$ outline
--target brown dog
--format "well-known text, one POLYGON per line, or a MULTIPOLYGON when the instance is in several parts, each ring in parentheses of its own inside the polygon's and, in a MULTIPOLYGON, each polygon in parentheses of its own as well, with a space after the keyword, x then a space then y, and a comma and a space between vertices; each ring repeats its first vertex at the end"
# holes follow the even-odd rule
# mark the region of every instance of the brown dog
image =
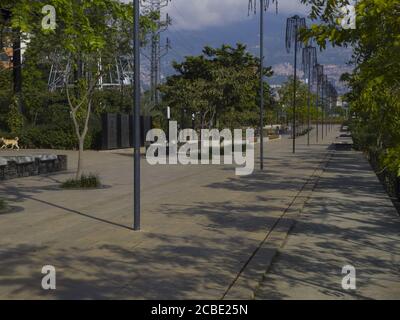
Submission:
POLYGON ((5 149, 9 147, 12 149, 17 148, 15 149, 20 150, 20 148, 18 142, 19 142, 19 138, 17 137, 14 139, 10 139, 0 138, 0 142, 3 144, 1 148, 1 149, 5 149))

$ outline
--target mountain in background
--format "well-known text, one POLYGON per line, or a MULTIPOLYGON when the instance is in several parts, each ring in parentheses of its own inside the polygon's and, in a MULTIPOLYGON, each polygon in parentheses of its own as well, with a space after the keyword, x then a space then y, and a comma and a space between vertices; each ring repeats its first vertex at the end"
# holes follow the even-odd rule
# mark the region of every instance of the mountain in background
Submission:
MULTIPOLYGON (((182 61, 186 55, 200 55, 204 46, 220 47, 223 43, 234 46, 238 43, 246 44, 249 52, 259 56, 259 22, 258 17, 251 15, 247 20, 236 23, 223 26, 210 27, 199 30, 180 30, 172 24, 167 31, 162 34, 161 45, 165 44, 167 36, 172 44, 172 48, 162 61, 163 78, 175 72, 171 66, 172 61, 182 61)), ((270 84, 278 85, 287 80, 287 77, 293 73, 293 53, 287 54, 285 47, 286 17, 282 15, 276 15, 268 13, 265 18, 265 64, 273 67, 274 72, 274 76, 269 79, 270 84)), ((351 72, 352 67, 347 65, 351 57, 351 48, 329 48, 326 50, 318 53, 318 62, 325 65, 326 73, 330 79, 336 86, 341 93, 346 91, 345 85, 339 81, 340 75, 346 72, 351 72)), ((298 58, 299 69, 301 69, 301 53, 298 58)))

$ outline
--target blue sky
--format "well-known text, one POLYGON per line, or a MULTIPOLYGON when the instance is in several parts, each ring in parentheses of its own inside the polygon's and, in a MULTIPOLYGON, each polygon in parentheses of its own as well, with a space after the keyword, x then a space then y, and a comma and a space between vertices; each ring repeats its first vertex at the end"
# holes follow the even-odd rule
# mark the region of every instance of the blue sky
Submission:
MULTIPOLYGON (((187 55, 193 55, 200 54, 204 45, 219 46, 224 43, 233 45, 239 42, 245 44, 252 53, 258 54, 259 31, 258 26, 259 17, 252 14, 248 15, 248 0, 172 0, 163 11, 163 15, 167 13, 172 17, 172 24, 167 32, 163 33, 162 44, 167 36, 172 42, 172 48, 167 56, 163 60, 163 69, 167 74, 171 72, 171 60, 181 61, 187 55)), ((306 17, 310 10, 299 0, 279 0, 279 14, 275 16, 275 4, 270 0, 269 12, 265 18, 265 45, 266 61, 272 65, 277 77, 274 81, 281 81, 280 77, 285 78, 292 67, 293 55, 286 52, 284 42, 286 18, 292 15, 297 14, 306 17)), ((350 59, 351 49, 336 48, 319 53, 319 62, 326 65, 330 77, 338 80, 342 72, 348 71, 344 64, 350 59)), ((309 19, 306 24, 312 24, 309 19)), ((258 7, 260 0, 256 0, 258 7)))
MULTIPOLYGON (((174 25, 178 28, 184 30, 197 30, 210 27, 230 24, 248 19, 248 0, 172 0, 167 9, 165 10, 174 18, 174 25)), ((294 13, 306 14, 307 8, 301 4, 299 0, 279 0, 279 13, 287 15, 294 13)), ((272 0, 271 0, 270 9, 271 13, 275 11, 275 4, 272 4, 272 0)), ((257 5, 259 1, 257 0, 257 5)))

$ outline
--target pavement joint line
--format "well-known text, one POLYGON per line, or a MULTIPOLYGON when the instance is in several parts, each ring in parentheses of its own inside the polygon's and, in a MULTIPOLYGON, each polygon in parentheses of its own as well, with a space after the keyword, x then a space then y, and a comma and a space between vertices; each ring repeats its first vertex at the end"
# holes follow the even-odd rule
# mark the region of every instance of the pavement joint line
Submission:
POLYGON ((221 300, 230 299, 233 295, 233 299, 255 299, 255 291, 264 277, 266 272, 264 268, 263 276, 256 280, 256 283, 251 290, 251 296, 243 297, 244 284, 240 285, 238 283, 246 272, 251 272, 249 267, 252 261, 256 259, 262 249, 266 247, 267 240, 271 240, 274 236, 275 233, 284 233, 284 237, 279 246, 278 244, 272 255, 266 265, 266 270, 269 269, 280 247, 284 244, 306 204, 310 199, 322 175, 330 161, 334 153, 334 150, 328 150, 314 171, 303 185, 290 204, 277 219, 265 237, 260 243, 243 266, 223 295, 221 300), (300 196, 305 192, 308 185, 312 186, 310 194, 306 197, 300 196), (289 223, 285 230, 287 231, 277 231, 281 223, 286 224, 289 223), (296 201, 300 199, 305 199, 298 204, 296 201), (238 293, 232 292, 234 290, 238 293))
POLYGON ((322 175, 325 171, 333 156, 337 152, 332 151, 327 153, 325 159, 318 170, 320 172, 313 178, 315 178, 312 190, 307 198, 304 202, 302 207, 299 213, 290 226, 288 230, 285 238, 280 246, 276 250, 276 252, 267 266, 265 273, 263 275, 262 279, 257 285, 253 293, 252 299, 255 300, 257 290, 259 290, 261 284, 265 279, 276 258, 278 258, 286 244, 290 234, 295 227, 298 221, 299 220, 295 219, 301 216, 305 207, 310 200, 313 193, 317 187, 322 175))
POLYGON ((342 158, 343 152, 338 149, 333 155, 309 203, 304 210, 305 221, 299 219, 286 244, 281 249, 255 294, 255 299, 301 299, 306 295, 308 299, 328 300, 335 299, 345 299, 380 300, 391 299, 400 292, 398 284, 399 272, 396 254, 396 249, 399 221, 393 205, 388 212, 379 209, 381 205, 389 203, 388 199, 374 199, 375 193, 381 193, 383 189, 362 153, 357 151, 352 151, 342 158), (340 277, 331 280, 331 273, 337 266, 336 277, 340 266, 350 262, 351 265, 358 265, 357 273, 361 275, 356 291, 349 292, 340 289, 340 277), (320 195, 327 192, 335 193, 339 196, 332 202, 327 203, 319 199, 320 195), (334 210, 332 215, 330 209, 343 201, 348 201, 344 210, 334 210), (369 188, 358 193, 359 180, 363 180, 361 187, 368 184, 369 188), (310 270, 308 265, 314 262, 321 263, 320 267, 310 270), (300 251, 297 244, 306 241, 304 246, 300 251), (336 292, 342 295, 334 297, 331 292, 336 292), (351 189, 357 190, 354 194, 347 191, 351 189), (332 233, 339 236, 332 239, 332 233), (323 243, 330 243, 326 247, 323 243), (297 263, 298 256, 301 261, 297 263))
MULTIPOLYGON (((209 274, 204 274, 205 279, 201 279, 201 276, 199 279, 204 286, 210 292, 212 296, 216 297, 220 297, 223 292, 225 291, 226 287, 235 275, 240 267, 247 259, 252 250, 257 246, 268 231, 265 227, 270 227, 271 222, 273 224, 278 216, 282 214, 286 207, 292 202, 293 204, 291 208, 287 211, 285 216, 279 223, 276 227, 274 231, 270 236, 266 245, 267 247, 277 243, 280 241, 283 234, 287 227, 292 226, 296 222, 293 218, 301 214, 301 209, 295 209, 298 207, 309 197, 310 189, 312 189, 312 184, 316 181, 316 177, 319 172, 313 172, 322 162, 327 150, 326 151, 325 145, 323 148, 319 148, 317 153, 314 155, 317 157, 312 160, 314 161, 308 161, 308 157, 314 157, 313 152, 308 154, 302 150, 301 154, 297 159, 291 156, 290 162, 291 166, 293 162, 293 171, 295 174, 290 175, 286 175, 290 182, 290 176, 297 177, 297 175, 301 175, 301 178, 296 181, 295 188, 291 183, 286 197, 282 204, 279 201, 279 210, 273 209, 272 214, 273 212, 272 220, 268 225, 264 225, 264 229, 257 231, 257 236, 253 237, 251 233, 253 231, 248 232, 246 229, 246 233, 239 236, 245 238, 247 234, 251 236, 244 240, 251 240, 251 244, 242 248, 246 250, 238 250, 237 254, 240 254, 239 259, 235 260, 235 266, 233 269, 229 268, 231 270, 224 270, 224 274, 222 274, 219 282, 217 278, 212 277, 210 278, 209 274), (303 166, 304 159, 307 167, 307 173, 297 171, 303 166), (302 186, 304 186, 303 192, 300 194, 298 194, 302 186), (297 195, 298 195, 297 199, 294 201, 291 200, 297 195), (208 285, 206 281, 211 281, 208 285), (217 283, 218 288, 215 288, 217 283)), ((81 242, 86 245, 85 249, 90 240, 90 247, 88 247, 84 254, 88 259, 92 258, 103 257, 107 256, 111 259, 113 256, 110 252, 109 256, 108 256, 107 252, 102 252, 103 249, 101 247, 105 245, 107 241, 108 237, 112 236, 113 229, 106 235, 106 237, 98 238, 99 240, 95 242, 91 242, 92 238, 93 239, 90 233, 86 235, 80 237, 78 242, 74 237, 73 239, 74 233, 72 235, 73 245, 65 249, 64 243, 58 242, 57 241, 54 251, 55 252, 63 250, 77 249, 73 246, 81 242), (98 250, 100 247, 100 251, 94 253, 94 250, 98 250)), ((202 228, 195 229, 196 233, 195 235, 200 237, 205 230, 213 229, 211 231, 216 234, 219 232, 217 224, 213 225, 206 221, 201 220, 202 215, 198 215, 196 220, 196 216, 193 220, 188 221, 184 220, 183 228, 189 224, 199 224, 202 228)), ((152 240, 150 235, 158 233, 158 224, 156 229, 150 232, 145 231, 144 235, 146 239, 141 242, 137 243, 135 236, 134 240, 136 244, 135 245, 124 243, 123 247, 127 252, 132 251, 132 254, 134 254, 134 248, 138 246, 142 246, 143 243, 152 240)), ((163 237, 159 237, 164 242, 169 241, 178 247, 182 247, 187 248, 186 245, 181 246, 181 239, 185 240, 186 233, 174 235, 174 239, 170 234, 162 234, 163 237)), ((132 281, 137 281, 131 276, 135 276, 130 271, 130 275, 122 279, 121 284, 121 288, 128 288, 132 291, 136 290, 135 283, 129 283, 132 281)), ((199 263, 200 269, 207 267, 206 263, 209 263, 199 254, 199 263)), ((234 243, 228 245, 221 248, 222 252, 232 249, 232 245, 236 245, 235 241, 234 243)), ((115 243, 119 243, 126 239, 125 234, 121 234, 120 238, 116 239, 115 243)), ((177 219, 173 220, 172 219, 167 221, 167 226, 171 225, 176 222, 181 223, 181 221, 177 219)), ((274 199, 278 197, 277 195, 269 195, 269 193, 266 193, 267 195, 263 201, 271 201, 267 199, 270 197, 274 199)), ((266 252, 274 253, 268 248, 261 248, 258 254, 266 252)), ((216 271, 220 271, 220 267, 221 265, 226 267, 226 262, 221 264, 215 265, 217 270, 214 270, 217 273, 216 271)), ((273 165, 273 169, 275 166, 279 168, 272 173, 281 173, 280 169, 282 168, 277 165, 273 165)), ((35 243, 37 241, 41 246, 44 241, 39 238, 34 240, 35 243)), ((117 262, 121 265, 126 265, 125 259, 123 259, 117 262)), ((200 173, 194 173, 187 176, 199 177, 200 173)), ((257 217, 264 216, 266 212, 262 212, 262 209, 259 215, 257 212, 257 217)), ((95 228, 87 228, 88 232, 94 233, 95 228)), ((187 177, 176 178, 175 180, 181 181, 187 178, 187 177)), ((217 237, 211 239, 216 241, 220 240, 219 233, 217 237)), ((174 270, 174 272, 185 274, 185 271, 174 270)), ((265 179, 268 175, 262 175, 259 177, 255 177, 258 178, 265 179)), ((30 223, 29 226, 31 227, 36 226, 34 227, 40 228, 38 226, 30 223)), ((80 262, 78 265, 78 269, 84 268, 83 267, 80 262)), ((46 250, 45 254, 53 252, 52 250, 46 250)), ((265 265, 268 266, 268 263, 265 263, 262 271, 265 272, 265 265)), ((102 280, 102 274, 95 280, 102 280)), ((249 201, 240 198, 240 202, 249 201)), ((179 170, 178 174, 179 173, 188 174, 185 171, 181 172, 179 170)), ((62 230, 70 230, 73 228, 64 228, 62 230)), ((211 174, 215 173, 218 170, 212 170, 211 174)), ((114 279, 109 282, 115 285, 114 279)), ((82 233, 77 232, 76 235, 80 236, 82 233)), ((157 283, 154 283, 152 286, 157 287, 157 283)), ((261 188, 261 195, 265 194, 261 188)), ((124 194, 129 197, 130 192, 124 194)), ((139 275, 142 269, 139 266, 139 275)), ((52 195, 49 196, 50 202, 52 202, 51 198, 52 195)), ((284 158, 288 153, 283 153, 284 158)), ((122 209, 117 210, 125 210, 125 205, 122 209)), ((268 212, 272 209, 271 208, 267 208, 268 212)), ((268 157, 268 159, 273 159, 273 157, 268 157)), ((23 240, 20 244, 25 244, 23 240)), ((251 211, 246 210, 248 214, 251 211)), ((226 235, 229 236, 229 234, 227 231, 226 235)), ((232 239, 236 236, 233 234, 232 239)), ((152 242, 149 246, 153 246, 152 242)), ((39 253, 39 249, 33 249, 38 251, 39 253)), ((127 261, 131 261, 130 257, 127 261)), ((203 185, 208 185, 208 182, 203 185)), ((128 184, 123 184, 124 187, 128 184)), ((223 232, 224 237, 226 232, 223 232)), ((187 244, 192 244, 192 241, 187 244)), ((48 233, 52 236, 54 234, 48 233)), ((219 274, 217 274, 218 278, 220 276, 219 274)), ((224 177, 226 175, 220 175, 224 177)), ((222 235, 220 239, 223 239, 222 235)), ((47 239, 46 237, 41 239, 47 239)), ((235 258, 236 256, 236 250, 235 252, 235 258)), ((204 290, 202 287, 200 290, 204 290)), ((207 181, 209 179, 204 179, 207 181)), ((224 259, 226 261, 230 261, 225 259, 224 259)), ((150 210, 154 210, 153 208, 150 210)), ((195 243, 193 240, 193 244, 195 243)))

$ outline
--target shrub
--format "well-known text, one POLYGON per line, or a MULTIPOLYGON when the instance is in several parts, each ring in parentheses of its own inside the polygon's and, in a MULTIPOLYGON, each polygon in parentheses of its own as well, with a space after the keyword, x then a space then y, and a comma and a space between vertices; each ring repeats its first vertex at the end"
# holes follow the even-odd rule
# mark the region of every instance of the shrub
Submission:
MULTIPOLYGON (((8 120, 9 106, 11 105, 12 101, 9 93, 2 90, 0 90, 0 128, 4 130, 8 128, 8 120)), ((1 86, 1 80, 0 82, 0 88, 1 86)), ((0 75, 1 73, 1 68, 0 70, 0 75)))
MULTIPOLYGON (((78 144, 76 136, 72 128, 64 128, 51 124, 52 125, 27 126, 20 131, 19 135, 20 141, 20 145, 26 148, 56 149, 67 150, 72 150, 76 149, 78 144)), ((93 130, 88 133, 85 142, 85 149, 91 149, 98 145, 98 139, 101 143, 101 134, 99 138, 98 130, 93 130)), ((11 134, 2 132, 1 136, 10 137, 15 137, 11 134)))
POLYGON ((31 127, 27 127, 23 129, 20 135, 21 146, 28 148, 60 149, 73 149, 77 145, 75 136, 72 131, 54 127, 54 126, 33 126, 31 127))
POLYGON ((18 105, 20 101, 16 98, 14 98, 13 102, 10 107, 10 110, 7 116, 7 123, 8 127, 13 134, 19 134, 24 125, 24 118, 22 114, 20 113, 18 105))
POLYGON ((5 208, 6 210, 6 202, 2 199, 0 199, 0 211, 4 210, 5 208))
POLYGON ((91 174, 87 175, 83 174, 80 179, 70 179, 62 183, 61 187, 65 189, 93 189, 101 187, 101 185, 100 180, 98 176, 94 174, 91 174))

